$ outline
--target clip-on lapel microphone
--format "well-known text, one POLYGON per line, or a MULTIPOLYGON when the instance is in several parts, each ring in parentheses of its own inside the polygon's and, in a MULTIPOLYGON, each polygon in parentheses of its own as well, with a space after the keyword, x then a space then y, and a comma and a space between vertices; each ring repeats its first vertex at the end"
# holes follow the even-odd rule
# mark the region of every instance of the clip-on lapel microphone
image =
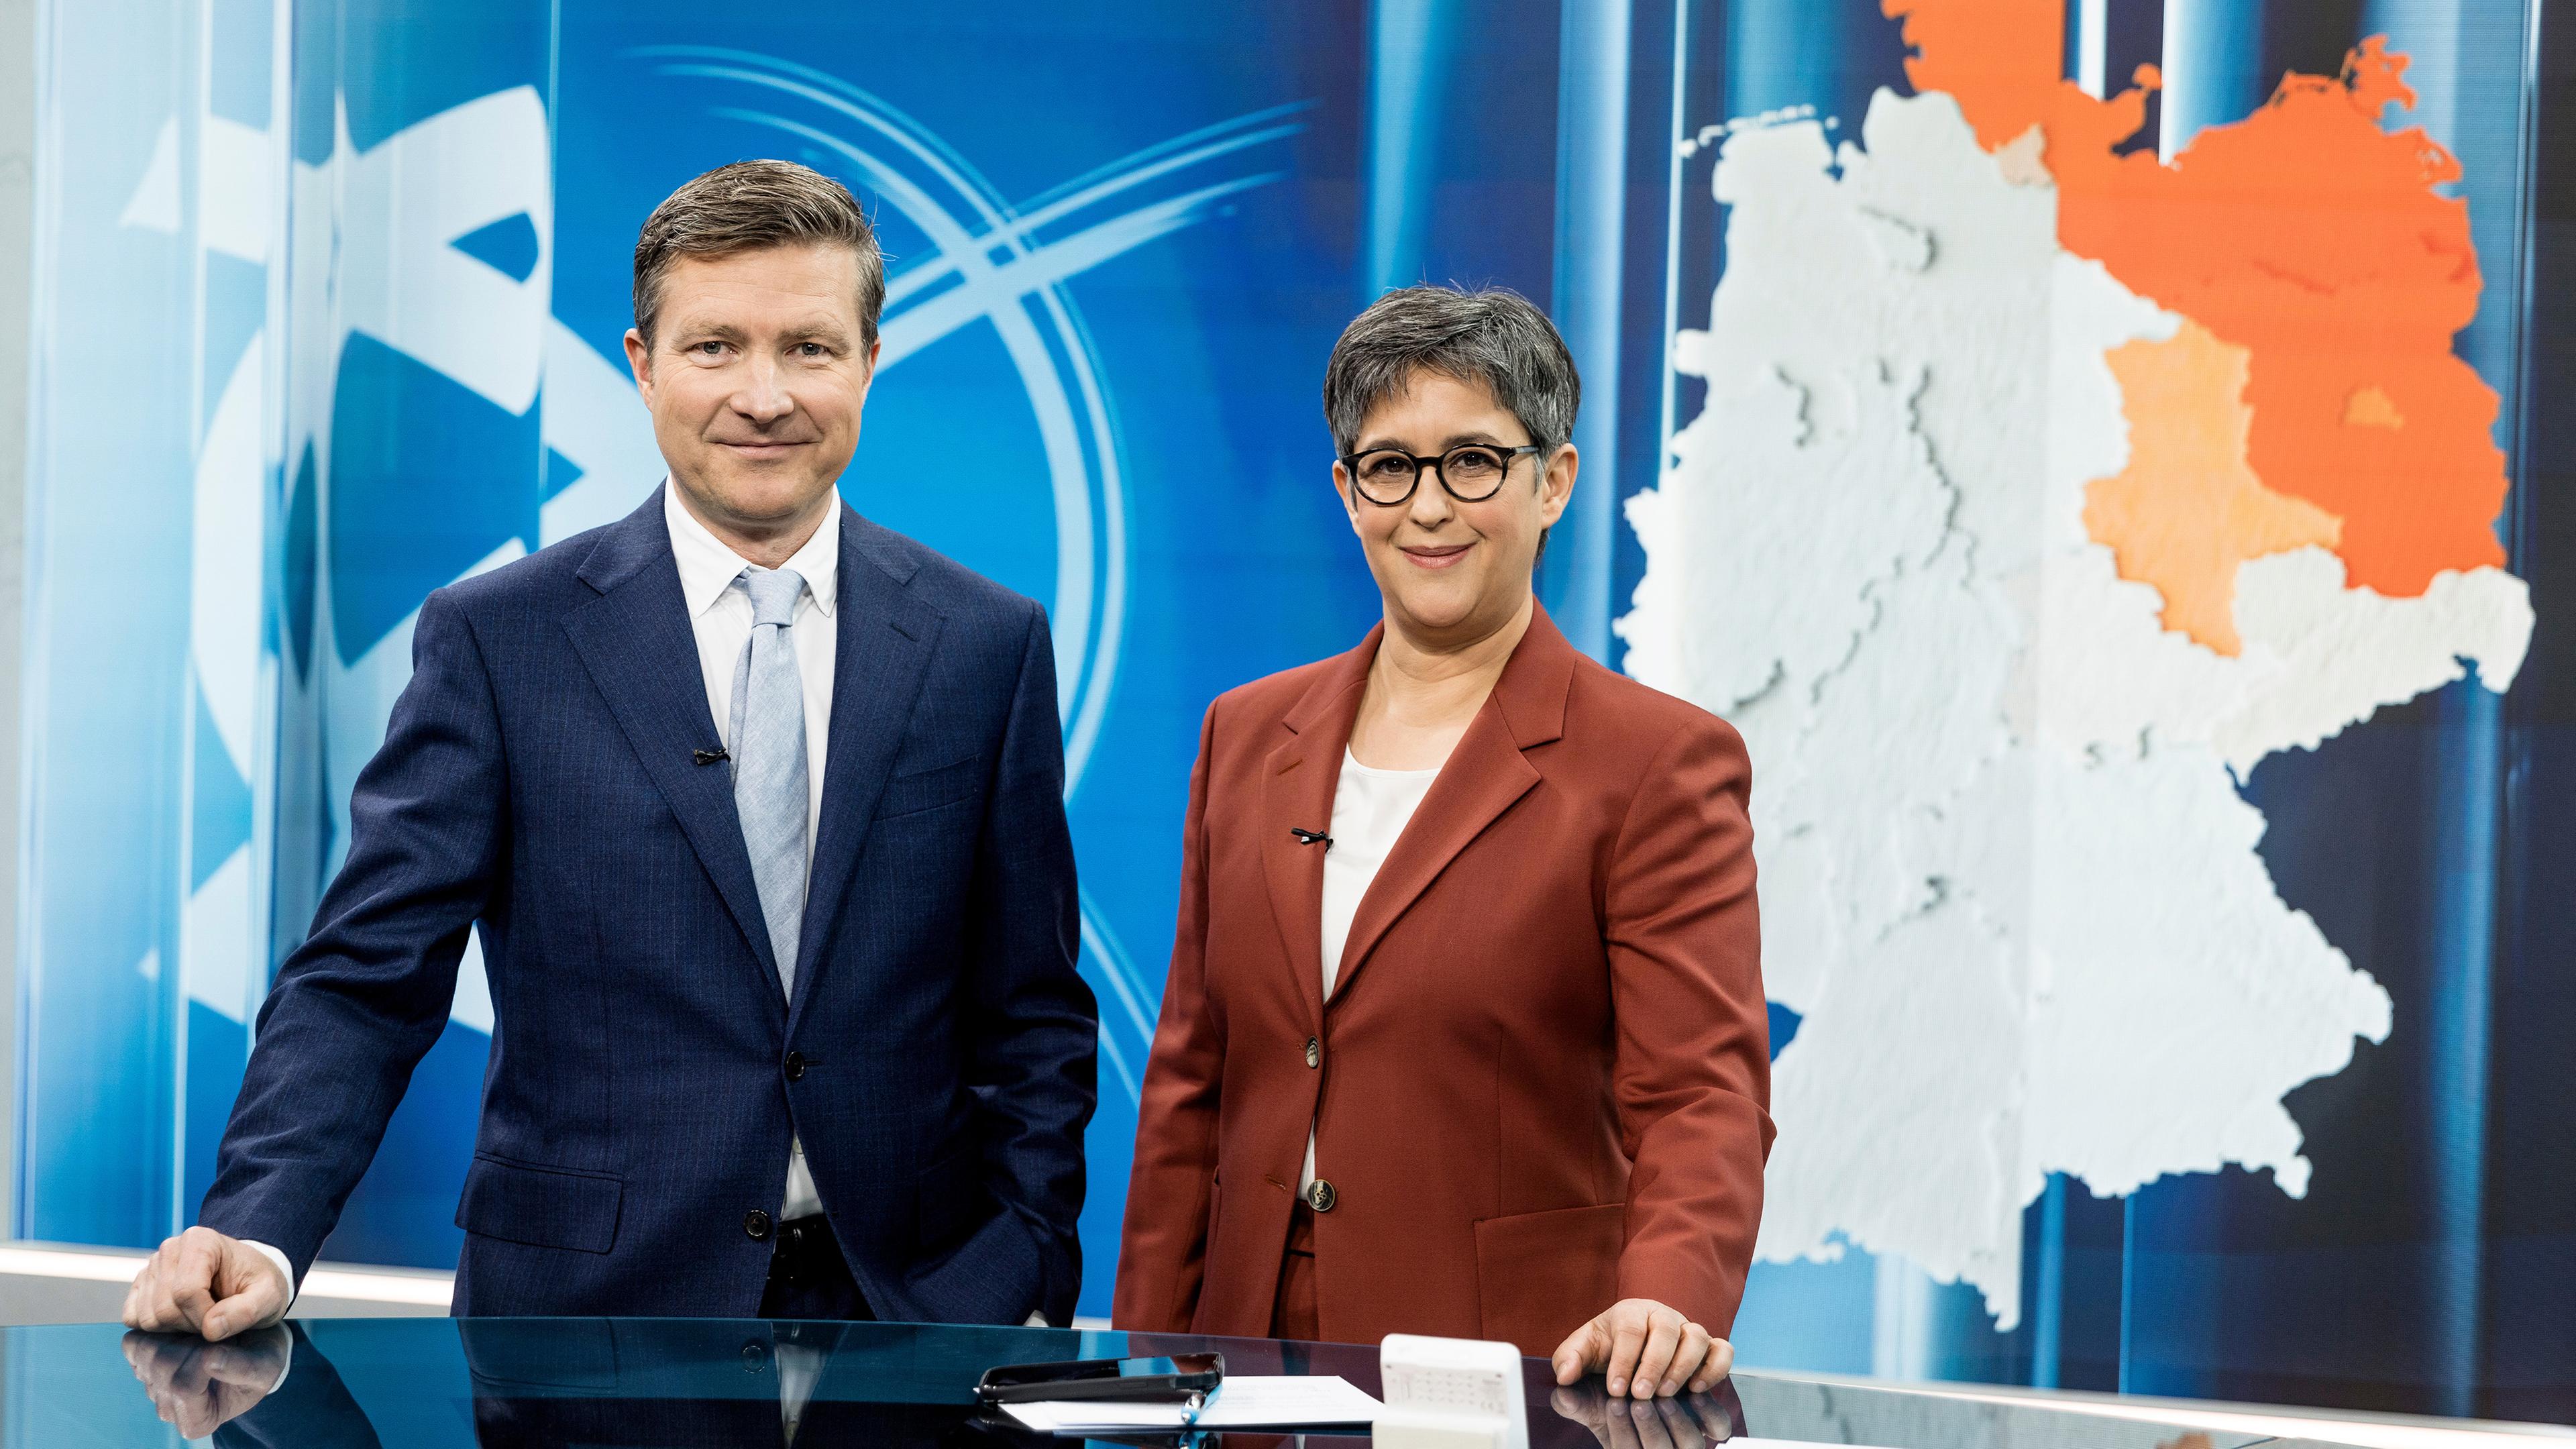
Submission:
POLYGON ((1328 833, 1309 830, 1291 826, 1291 833, 1297 838, 1299 845, 1310 845, 1321 843, 1328 851, 1334 840, 1328 833))

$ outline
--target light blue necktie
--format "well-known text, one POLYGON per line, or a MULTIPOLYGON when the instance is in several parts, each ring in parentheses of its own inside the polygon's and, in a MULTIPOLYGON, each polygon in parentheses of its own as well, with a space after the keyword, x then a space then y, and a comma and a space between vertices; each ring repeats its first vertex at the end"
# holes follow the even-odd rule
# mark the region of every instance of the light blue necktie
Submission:
POLYGON ((792 631, 794 610, 805 584, 797 572, 747 566, 734 582, 751 600, 755 623, 736 673, 732 692, 730 745, 737 810, 783 988, 792 1001, 802 913, 806 899, 809 784, 804 705, 792 631))

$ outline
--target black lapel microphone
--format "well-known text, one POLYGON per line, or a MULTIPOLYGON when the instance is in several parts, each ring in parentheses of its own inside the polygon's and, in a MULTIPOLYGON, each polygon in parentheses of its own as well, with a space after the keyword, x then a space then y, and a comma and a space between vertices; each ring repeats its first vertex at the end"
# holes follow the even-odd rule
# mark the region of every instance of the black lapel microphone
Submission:
POLYGON ((1291 833, 1297 838, 1299 845, 1310 845, 1321 843, 1328 851, 1334 840, 1328 833, 1309 830, 1291 826, 1291 833))
POLYGON ((728 760, 730 756, 724 748, 710 749, 693 749, 692 753, 695 764, 701 767, 728 760))

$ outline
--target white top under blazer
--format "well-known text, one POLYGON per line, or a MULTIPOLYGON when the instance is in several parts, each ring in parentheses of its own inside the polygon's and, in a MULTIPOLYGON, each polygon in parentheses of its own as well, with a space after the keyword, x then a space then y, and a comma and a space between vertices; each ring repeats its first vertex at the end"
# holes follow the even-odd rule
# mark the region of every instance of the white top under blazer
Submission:
MULTIPOLYGON (((1346 750, 1336 788, 1323 871, 1320 956, 1323 999, 1329 1001, 1357 907, 1440 770, 1395 771, 1365 766, 1346 750)), ((1311 1127, 1299 1184, 1300 1195, 1312 1186, 1317 1174, 1314 1133, 1311 1127)))

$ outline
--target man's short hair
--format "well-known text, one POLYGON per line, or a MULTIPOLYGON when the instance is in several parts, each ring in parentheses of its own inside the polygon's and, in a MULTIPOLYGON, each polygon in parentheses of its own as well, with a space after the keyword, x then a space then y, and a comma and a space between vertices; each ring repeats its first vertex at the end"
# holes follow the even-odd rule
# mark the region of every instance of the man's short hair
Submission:
POLYGON ((666 198, 644 223, 633 259, 633 301, 636 329, 649 348, 654 338, 665 274, 680 256, 716 257, 775 246, 821 243, 851 246, 858 258, 857 303, 863 346, 874 348, 885 294, 884 262, 871 225, 853 194, 838 181, 794 162, 760 159, 726 164, 691 179, 666 198))
POLYGON ((1325 373, 1322 403, 1337 455, 1353 453, 1368 413, 1408 388, 1423 371, 1486 388, 1500 407, 1511 413, 1547 456, 1569 441, 1580 404, 1581 383, 1569 352, 1550 320, 1531 302, 1509 289, 1417 285, 1387 292, 1349 324, 1332 350, 1325 373))

